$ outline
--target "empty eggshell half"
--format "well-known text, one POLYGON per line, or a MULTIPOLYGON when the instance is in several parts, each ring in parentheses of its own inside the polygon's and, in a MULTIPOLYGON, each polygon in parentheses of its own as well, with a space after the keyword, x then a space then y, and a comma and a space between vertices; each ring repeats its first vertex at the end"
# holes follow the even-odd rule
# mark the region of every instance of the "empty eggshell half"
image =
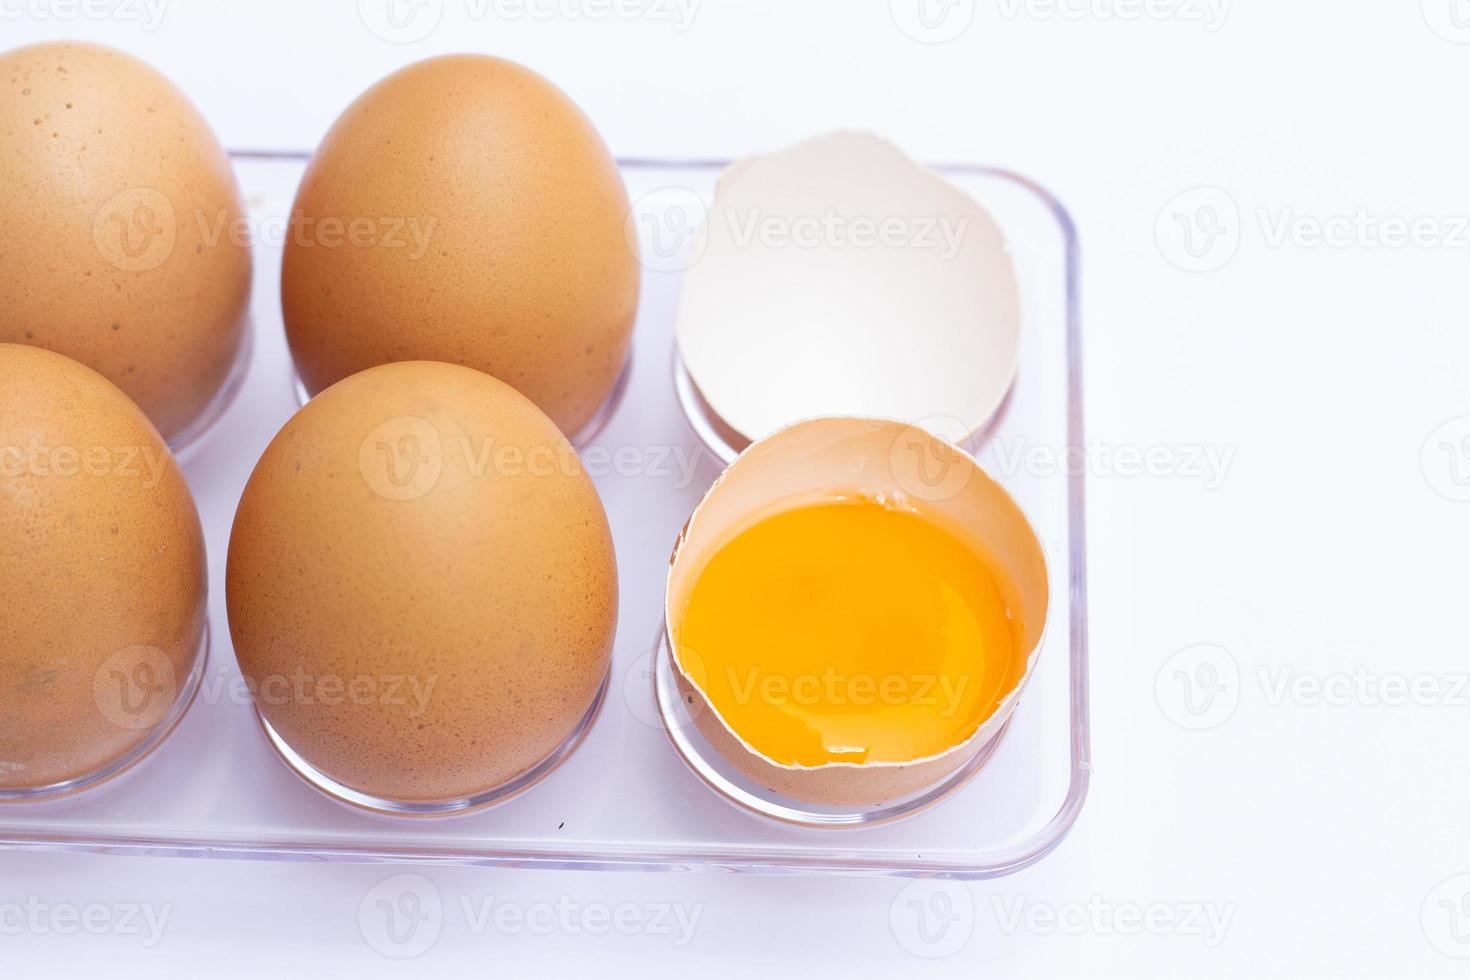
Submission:
POLYGON ((843 417, 808 420, 785 428, 747 448, 712 487, 683 529, 671 559, 665 598, 665 619, 682 699, 694 707, 687 714, 709 745, 749 780, 792 799, 822 806, 877 807, 931 788, 968 762, 1000 735, 1035 667, 1048 607, 1048 577, 1042 544, 1015 500, 965 452, 919 428, 900 421, 843 417), (1025 663, 1018 678, 974 729, 945 751, 902 761, 833 761, 814 766, 778 763, 755 748, 716 707, 707 689, 720 664, 680 643, 681 626, 696 585, 716 554, 746 529, 798 502, 840 495, 860 495, 919 513, 981 556, 991 568, 1011 619, 1015 655, 1025 663))
POLYGON ((982 428, 1000 407, 1017 371, 1020 329, 1019 288, 1004 234, 992 216, 970 196, 879 138, 862 133, 838 133, 809 140, 782 152, 738 161, 723 174, 682 287, 676 327, 680 356, 699 392, 721 421, 747 439, 756 440, 800 419, 840 415, 881 416, 923 425, 956 442, 982 428))

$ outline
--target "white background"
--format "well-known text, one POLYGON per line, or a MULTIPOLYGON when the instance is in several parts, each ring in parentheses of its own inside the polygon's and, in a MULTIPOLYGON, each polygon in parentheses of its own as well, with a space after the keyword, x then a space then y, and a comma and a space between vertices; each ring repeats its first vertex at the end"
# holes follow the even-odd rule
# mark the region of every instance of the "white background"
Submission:
POLYGON ((1470 692, 1455 690, 1470 667, 1464 627, 1470 538, 1470 401, 1470 126, 1470 2, 1299 0, 932 0, 951 41, 927 44, 904 33, 919 0, 702 0, 682 29, 674 3, 621 3, 639 16, 593 19, 572 0, 502 5, 444 0, 438 26, 417 43, 390 44, 370 32, 353 1, 168 2, 155 22, 139 0, 0 0, 0 48, 54 37, 101 40, 140 55, 170 75, 200 106, 228 147, 309 149, 352 96, 394 67, 439 52, 470 49, 516 58, 552 78, 583 105, 618 155, 738 156, 841 126, 878 130, 920 158, 998 163, 1033 175, 1069 204, 1082 229, 1089 430, 1104 449, 1163 447, 1177 466, 1154 476, 1126 476, 1095 460, 1090 485, 1095 770, 1092 795, 1072 836, 1038 867, 973 887, 844 880, 422 869, 444 900, 577 907, 676 905, 699 919, 687 944, 652 929, 633 935, 471 929, 456 913, 420 958, 398 963, 379 954, 358 927, 358 907, 392 868, 0 853, 0 903, 141 903, 170 916, 157 943, 118 927, 96 936, 0 928, 0 974, 317 975, 530 974, 887 976, 922 968, 942 976, 1465 976, 1470 952, 1470 877, 1470 766, 1470 692), (1225 670, 1227 690, 1210 714, 1191 716, 1171 681, 1206 658, 1225 670), (925 943, 908 918, 915 897, 932 913, 955 910, 940 943, 925 943), (1281 679, 1335 677, 1345 697, 1276 696, 1281 679), (1223 479, 1206 480, 1183 461, 1197 448, 1229 455, 1223 479), (1421 704, 1393 703, 1392 679, 1419 683, 1421 704), (1221 935, 1190 919, 1198 909, 1229 922, 1221 935), (1398 243, 1398 226, 1419 219, 1417 241, 1398 243))

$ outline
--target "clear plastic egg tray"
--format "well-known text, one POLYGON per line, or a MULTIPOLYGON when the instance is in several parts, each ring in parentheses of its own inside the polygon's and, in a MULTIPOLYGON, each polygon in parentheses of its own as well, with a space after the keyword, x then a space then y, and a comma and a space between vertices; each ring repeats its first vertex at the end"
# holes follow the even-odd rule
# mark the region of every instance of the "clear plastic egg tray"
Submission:
POLYGON ((1001 413, 972 446, 979 460, 1022 503, 1046 546, 1053 598, 1037 670, 996 750, 968 781, 919 813, 876 826, 808 827, 773 820, 737 806, 710 788, 680 756, 664 727, 655 694, 664 576, 675 535, 724 464, 698 437, 676 394, 673 319, 687 248, 723 165, 718 162, 624 161, 623 166, 647 268, 628 383, 602 430, 581 448, 613 525, 620 572, 621 608, 612 672, 602 708, 577 750, 533 787, 498 806, 454 817, 401 817, 368 812, 334 800, 301 780, 273 751, 255 717, 230 648, 223 591, 226 550, 235 507, 256 459, 298 406, 278 298, 281 251, 305 154, 235 154, 256 243, 255 336, 248 373, 233 406, 182 458, 204 522, 209 553, 212 646, 198 693, 176 730, 147 759, 110 781, 61 800, 0 804, 0 848, 287 860, 374 861, 598 869, 685 870, 982 878, 1008 874, 1039 860, 1059 844, 1080 813, 1090 778, 1083 478, 1075 465, 1083 445, 1077 298, 1077 244, 1069 215, 1047 192, 1017 174, 971 166, 940 168, 992 212, 1008 236, 1021 285, 1024 334, 1019 377, 1001 413))

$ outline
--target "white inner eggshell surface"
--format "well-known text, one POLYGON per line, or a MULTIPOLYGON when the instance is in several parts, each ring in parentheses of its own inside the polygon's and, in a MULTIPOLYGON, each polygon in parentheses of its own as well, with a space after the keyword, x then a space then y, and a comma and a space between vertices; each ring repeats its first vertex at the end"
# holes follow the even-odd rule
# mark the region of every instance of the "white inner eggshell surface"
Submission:
POLYGON ((953 441, 980 430, 1002 404, 1017 369, 1020 325, 1019 290, 1004 233, 977 201, 876 136, 840 133, 812 139, 779 153, 738 161, 722 176, 683 283, 676 330, 681 358, 700 392, 719 419, 748 439, 757 440, 797 420, 828 415, 884 416, 923 426, 953 441))

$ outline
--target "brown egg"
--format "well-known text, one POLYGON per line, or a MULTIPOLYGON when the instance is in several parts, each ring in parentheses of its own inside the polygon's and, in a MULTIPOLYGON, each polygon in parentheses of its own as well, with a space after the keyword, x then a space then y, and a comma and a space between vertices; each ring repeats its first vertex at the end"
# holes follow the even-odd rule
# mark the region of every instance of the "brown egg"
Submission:
POLYGON ((167 440, 174 441, 207 411, 229 375, 244 337, 252 264, 237 186, 227 157, 201 115, 165 77, 134 58, 100 46, 49 42, 0 55, 0 222, 0 342, 26 343, 63 353, 99 371, 138 403, 167 440))
POLYGON ((0 595, 0 794, 77 780, 121 761, 150 737, 185 695, 206 627, 206 566, 202 531, 190 491, 163 441, 137 406, 99 374, 65 357, 36 348, 0 344, 0 595))
POLYGON ((234 524, 228 561, 227 598, 235 652, 263 717, 289 746, 319 772, 354 791, 392 801, 444 801, 472 797, 502 785, 536 765, 569 739, 588 712, 607 672, 616 621, 617 583, 612 541, 600 498, 575 453, 550 419, 511 387, 479 371, 441 363, 399 362, 356 374, 316 396, 282 429, 261 459, 245 489, 234 524))
POLYGON ((639 290, 639 264, 623 233, 629 204, 617 166, 591 123, 565 94, 531 71, 497 58, 462 54, 418 63, 391 75, 360 96, 333 125, 308 168, 296 198, 282 272, 282 304, 288 336, 303 384, 313 394, 355 372, 391 361, 426 359, 468 365, 502 379, 529 397, 569 435, 579 430, 608 398, 627 358, 639 290))

